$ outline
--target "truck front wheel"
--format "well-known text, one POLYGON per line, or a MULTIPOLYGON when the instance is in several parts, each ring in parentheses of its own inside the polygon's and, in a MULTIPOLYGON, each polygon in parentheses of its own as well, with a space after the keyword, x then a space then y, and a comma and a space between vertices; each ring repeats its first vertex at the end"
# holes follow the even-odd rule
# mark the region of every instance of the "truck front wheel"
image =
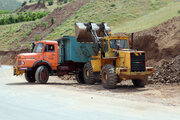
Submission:
POLYGON ((95 84, 96 82, 96 80, 94 78, 93 70, 92 66, 90 62, 89 62, 85 64, 84 67, 83 71, 84 79, 85 83, 91 85, 95 84))
POLYGON ((102 83, 104 88, 109 89, 115 89, 116 88, 117 80, 117 76, 115 72, 115 69, 113 65, 107 64, 109 65, 105 65, 102 69, 101 73, 101 77, 102 83))
POLYGON ((36 79, 35 81, 35 76, 34 72, 30 71, 25 71, 25 79, 30 83, 35 83, 36 79))
POLYGON ((143 79, 133 79, 132 81, 135 87, 145 87, 145 86, 147 82, 147 77, 143 79))
POLYGON ((36 69, 35 77, 37 81, 37 83, 43 84, 47 83, 47 82, 49 78, 49 73, 47 67, 43 66, 39 66, 41 67, 38 67, 37 71, 36 69))

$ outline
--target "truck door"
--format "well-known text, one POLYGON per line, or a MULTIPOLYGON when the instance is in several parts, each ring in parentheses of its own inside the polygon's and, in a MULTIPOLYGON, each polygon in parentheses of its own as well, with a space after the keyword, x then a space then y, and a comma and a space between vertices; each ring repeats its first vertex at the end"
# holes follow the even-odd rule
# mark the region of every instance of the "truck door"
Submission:
POLYGON ((58 64, 57 57, 58 57, 57 54, 55 47, 55 45, 51 44, 46 44, 44 54, 44 60, 48 61, 51 65, 53 70, 53 68, 56 69, 57 67, 57 62, 58 64))

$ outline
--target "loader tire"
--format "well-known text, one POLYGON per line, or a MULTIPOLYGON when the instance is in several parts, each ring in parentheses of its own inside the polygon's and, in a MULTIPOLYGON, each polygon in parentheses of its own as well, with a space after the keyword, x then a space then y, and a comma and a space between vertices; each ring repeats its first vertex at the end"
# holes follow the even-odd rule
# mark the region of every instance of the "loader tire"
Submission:
POLYGON ((49 72, 47 68, 48 67, 43 66, 39 66, 41 67, 38 67, 37 71, 36 69, 35 77, 37 81, 37 83, 42 84, 48 83, 47 82, 49 78, 49 72))
POLYGON ((33 71, 26 71, 25 74, 25 78, 27 82, 31 83, 35 83, 36 79, 35 78, 35 73, 34 75, 33 71))
POLYGON ((83 73, 83 71, 80 71, 80 72, 76 74, 76 79, 78 83, 83 84, 85 83, 83 73))
POLYGON ((117 76, 115 72, 115 69, 113 65, 108 64, 104 66, 101 71, 101 80, 104 88, 109 89, 115 89, 116 88, 117 80, 117 76))
POLYGON ((145 79, 133 79, 132 81, 135 87, 145 87, 145 86, 147 83, 147 78, 143 78, 145 79))
POLYGON ((96 83, 96 80, 94 78, 93 70, 92 66, 90 62, 89 62, 85 64, 84 67, 83 72, 84 80, 86 84, 92 85, 96 83))

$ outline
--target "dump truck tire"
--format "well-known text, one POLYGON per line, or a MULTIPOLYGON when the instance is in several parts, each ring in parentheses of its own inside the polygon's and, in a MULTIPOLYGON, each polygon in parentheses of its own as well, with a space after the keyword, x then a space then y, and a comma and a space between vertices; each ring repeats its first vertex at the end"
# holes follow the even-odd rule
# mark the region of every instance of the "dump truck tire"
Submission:
POLYGON ((96 79, 95 81, 94 76, 92 66, 90 62, 89 62, 85 64, 84 67, 83 72, 84 80, 86 84, 92 85, 96 83, 96 79))
POLYGON ((83 71, 80 72, 76 74, 76 79, 78 83, 83 84, 85 83, 83 73, 83 71))
POLYGON ((27 81, 27 82, 31 83, 35 83, 36 79, 35 78, 35 74, 31 71, 26 71, 25 74, 25 78, 27 81))
POLYGON ((35 77, 37 81, 37 83, 42 84, 48 83, 47 82, 49 78, 49 73, 47 67, 43 66, 39 66, 41 67, 38 67, 37 71, 36 69, 35 77))
POLYGON ((107 64, 109 65, 106 65, 102 68, 101 73, 101 80, 104 88, 109 89, 115 89, 116 88, 117 80, 117 76, 115 72, 115 69, 113 65, 107 64))
POLYGON ((147 83, 147 78, 143 78, 145 79, 133 79, 132 81, 135 87, 145 87, 145 86, 147 83))

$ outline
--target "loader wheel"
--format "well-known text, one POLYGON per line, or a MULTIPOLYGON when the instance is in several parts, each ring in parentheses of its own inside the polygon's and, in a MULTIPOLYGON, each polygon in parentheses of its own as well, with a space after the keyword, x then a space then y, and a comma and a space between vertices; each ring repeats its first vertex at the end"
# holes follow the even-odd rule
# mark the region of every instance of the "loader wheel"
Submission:
POLYGON ((37 83, 43 84, 47 83, 47 82, 49 78, 49 73, 47 67, 43 66, 39 66, 41 67, 38 67, 37 71, 36 69, 35 77, 37 81, 37 83))
POLYGON ((145 87, 145 86, 147 82, 147 78, 143 78, 145 79, 133 79, 132 81, 135 87, 145 87))
POLYGON ((35 74, 31 71, 26 71, 25 74, 25 79, 30 83, 35 83, 36 79, 35 81, 35 74))
POLYGON ((83 84, 85 83, 83 73, 83 71, 81 71, 77 74, 76 75, 76 79, 78 83, 83 84))
POLYGON ((101 77, 102 83, 104 88, 109 89, 115 89, 116 88, 117 80, 117 76, 115 72, 115 69, 113 65, 107 64, 109 65, 106 65, 102 68, 101 73, 101 77))
POLYGON ((96 83, 96 80, 94 79, 93 70, 90 62, 89 62, 85 64, 84 67, 83 72, 84 80, 86 84, 92 85, 96 83))

